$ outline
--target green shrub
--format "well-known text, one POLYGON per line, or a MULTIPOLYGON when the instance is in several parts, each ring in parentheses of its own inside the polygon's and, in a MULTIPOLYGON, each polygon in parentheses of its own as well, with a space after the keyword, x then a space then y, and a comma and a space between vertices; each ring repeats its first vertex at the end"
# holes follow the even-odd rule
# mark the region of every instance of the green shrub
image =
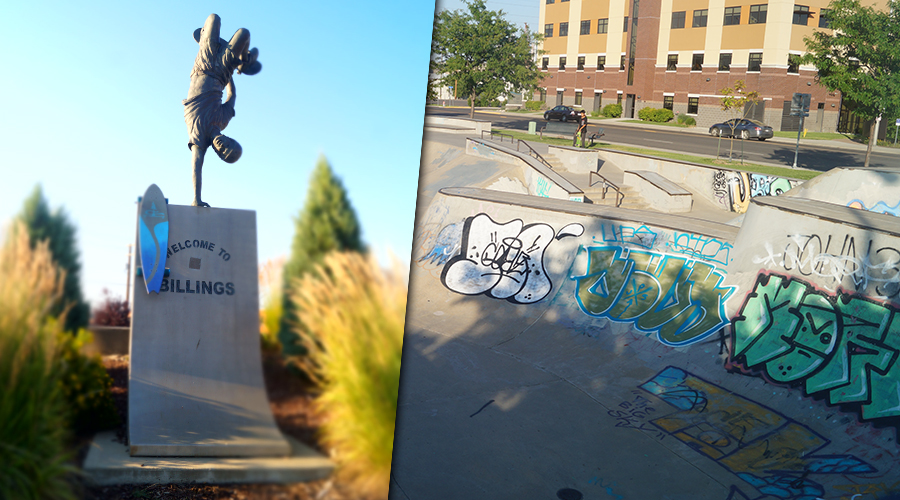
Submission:
POLYGON ((609 104, 603 107, 602 112, 603 116, 613 118, 619 118, 622 114, 622 106, 619 104, 609 104))
POLYGON ((32 250, 24 226, 17 224, 0 250, 0 498, 22 499, 68 499, 75 498, 66 477, 76 470, 67 463, 71 457, 65 446, 69 438, 67 422, 68 413, 57 363, 57 339, 61 332, 62 320, 57 321, 49 317, 48 312, 62 294, 61 276, 54 264, 46 242, 38 243, 32 250))
POLYGON ((407 297, 407 285, 402 267, 396 262, 393 274, 385 275, 375 260, 356 253, 334 253, 327 256, 316 272, 305 275, 295 287, 294 299, 301 321, 311 334, 302 336, 309 355, 302 366, 310 378, 320 386, 321 394, 315 405, 327 418, 320 431, 327 448, 333 450, 338 476, 348 481, 359 497, 387 498, 398 393, 403 331, 407 297))
POLYGON ((602 115, 600 110, 595 110, 590 113, 591 118, 592 117, 594 117, 596 118, 602 115))
POLYGON ((526 101, 525 104, 525 108, 528 110, 532 111, 536 111, 541 109, 544 103, 541 101, 526 101))
POLYGON ((696 125, 696 121, 693 117, 683 114, 679 114, 677 118, 677 123, 689 126, 694 126, 696 125))
POLYGON ((674 115, 672 111, 663 108, 659 109, 655 108, 643 108, 637 112, 640 120, 662 123, 667 122, 673 119, 674 115))
POLYGON ((103 365, 99 355, 87 356, 81 352, 82 347, 92 341, 91 333, 82 329, 76 334, 64 331, 58 340, 59 350, 59 370, 63 393, 68 403, 71 416, 70 426, 74 431, 84 434, 114 428, 121 422, 111 395, 112 380, 103 365))

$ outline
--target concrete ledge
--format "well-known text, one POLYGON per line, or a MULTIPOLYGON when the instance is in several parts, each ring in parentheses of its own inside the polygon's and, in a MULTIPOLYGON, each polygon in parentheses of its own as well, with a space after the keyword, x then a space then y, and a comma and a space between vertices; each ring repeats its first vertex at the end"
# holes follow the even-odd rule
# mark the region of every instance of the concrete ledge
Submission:
POLYGON ((559 158, 566 170, 575 173, 587 173, 597 171, 598 157, 596 151, 573 147, 549 145, 548 148, 549 153, 559 158))
POLYGON ((652 171, 660 174, 686 188, 694 194, 724 210, 740 213, 746 212, 751 197, 755 197, 776 194, 771 186, 783 185, 785 191, 804 183, 797 179, 776 177, 742 171, 736 168, 716 167, 640 154, 601 148, 597 150, 599 159, 609 161, 623 170, 640 171, 652 171))
POLYGON ((426 128, 431 127, 446 129, 454 131, 463 131, 479 135, 486 131, 490 133, 492 125, 490 121, 465 118, 455 118, 426 115, 424 122, 426 128))
POLYGON ((642 197, 656 210, 679 213, 690 212, 692 204, 692 193, 665 178, 656 172, 646 171, 624 171, 624 184, 639 191, 642 197))
POLYGON ((310 481, 328 477, 334 468, 331 461, 314 450, 290 437, 285 437, 291 446, 291 455, 287 457, 267 458, 222 458, 130 457, 127 446, 117 441, 114 430, 96 434, 84 462, 83 471, 89 483, 96 485, 131 484, 155 483, 159 484, 182 483, 285 483, 310 481))
POLYGON ((689 232, 710 236, 722 241, 735 241, 739 228, 726 224, 680 215, 651 211, 612 207, 603 205, 568 203, 564 201, 476 188, 443 188, 438 191, 441 196, 459 197, 482 201, 506 204, 512 206, 544 210, 575 215, 598 217, 609 220, 650 225, 682 232, 689 232))

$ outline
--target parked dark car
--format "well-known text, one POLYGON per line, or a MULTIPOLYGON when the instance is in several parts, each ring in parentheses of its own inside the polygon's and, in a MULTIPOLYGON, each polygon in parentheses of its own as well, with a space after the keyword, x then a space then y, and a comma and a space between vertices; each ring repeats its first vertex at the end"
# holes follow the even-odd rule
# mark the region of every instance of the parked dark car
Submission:
POLYGON ((549 121, 552 120, 558 120, 563 122, 570 121, 576 121, 577 117, 575 109, 569 106, 560 105, 544 112, 544 118, 549 121))
POLYGON ((735 137, 746 139, 754 138, 763 141, 774 136, 773 128, 762 123, 756 120, 735 118, 722 123, 715 124, 710 127, 709 132, 712 136, 732 137, 732 130, 735 137))

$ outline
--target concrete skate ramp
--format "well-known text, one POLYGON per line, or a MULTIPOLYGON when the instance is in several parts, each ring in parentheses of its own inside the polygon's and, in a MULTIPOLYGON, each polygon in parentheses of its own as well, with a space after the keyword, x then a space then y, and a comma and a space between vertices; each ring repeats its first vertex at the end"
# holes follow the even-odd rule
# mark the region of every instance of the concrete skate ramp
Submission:
POLYGON ((837 168, 818 176, 791 190, 786 194, 790 196, 812 199, 900 217, 900 168, 871 167, 869 168, 837 168))
POLYGON ((897 489, 897 417, 900 413, 900 318, 894 322, 900 279, 900 241, 895 218, 810 200, 769 197, 753 198, 742 228, 668 215, 464 188, 443 190, 419 213, 415 234, 390 499, 460 498, 781 499, 884 498, 897 489))

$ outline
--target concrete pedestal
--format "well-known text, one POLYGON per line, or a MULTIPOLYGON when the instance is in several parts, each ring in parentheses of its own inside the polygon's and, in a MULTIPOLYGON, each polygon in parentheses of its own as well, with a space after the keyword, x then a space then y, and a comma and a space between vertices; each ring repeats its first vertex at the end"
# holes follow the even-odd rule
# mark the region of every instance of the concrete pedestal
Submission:
POLYGON ((171 270, 158 293, 147 293, 142 277, 134 279, 130 352, 128 434, 131 456, 284 456, 290 454, 290 446, 275 425, 264 387, 259 346, 259 312, 255 212, 251 211, 169 205, 169 246, 166 267, 171 270))

